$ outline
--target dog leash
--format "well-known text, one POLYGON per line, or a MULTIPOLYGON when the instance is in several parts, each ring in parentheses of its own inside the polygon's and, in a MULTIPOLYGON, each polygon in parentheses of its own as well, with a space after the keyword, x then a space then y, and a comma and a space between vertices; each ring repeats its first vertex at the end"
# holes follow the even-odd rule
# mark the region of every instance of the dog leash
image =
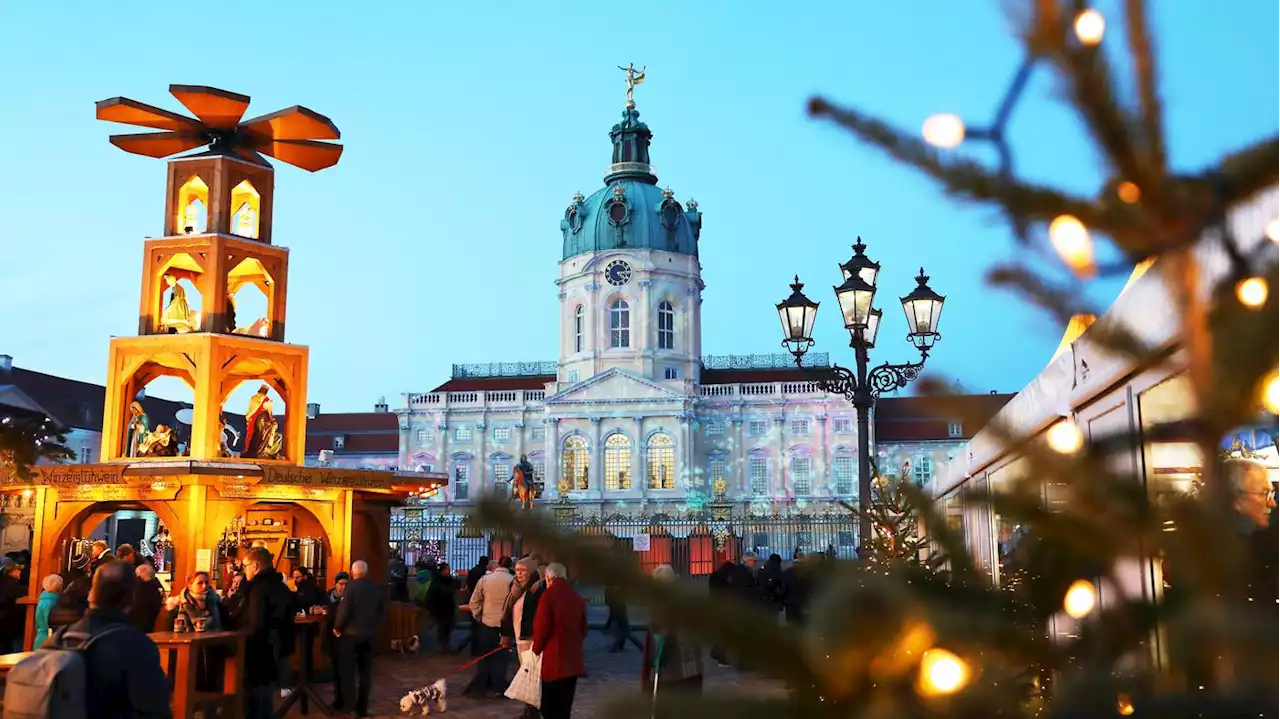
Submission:
POLYGON ((477 657, 466 663, 446 673, 445 677, 454 674, 455 674, 476 664, 482 660, 494 654, 508 648, 500 646, 479 657, 477 657))

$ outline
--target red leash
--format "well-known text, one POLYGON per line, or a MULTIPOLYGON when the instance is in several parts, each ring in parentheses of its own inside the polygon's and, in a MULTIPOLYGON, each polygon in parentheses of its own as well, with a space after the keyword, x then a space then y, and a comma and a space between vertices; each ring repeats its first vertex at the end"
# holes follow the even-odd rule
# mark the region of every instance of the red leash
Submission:
POLYGON ((508 648, 500 646, 483 655, 472 660, 446 673, 447 676, 457 673, 476 664, 491 655, 508 648))

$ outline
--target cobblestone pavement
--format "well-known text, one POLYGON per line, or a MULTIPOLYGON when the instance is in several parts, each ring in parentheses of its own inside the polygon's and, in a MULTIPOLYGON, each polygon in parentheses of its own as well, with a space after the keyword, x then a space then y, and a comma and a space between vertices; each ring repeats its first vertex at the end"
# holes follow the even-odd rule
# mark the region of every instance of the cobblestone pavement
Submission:
MULTIPOLYGON (((611 639, 593 630, 587 638, 585 660, 588 676, 580 680, 577 688, 573 716, 577 719, 604 717, 604 706, 609 698, 621 692, 640 691, 640 652, 630 643, 622 653, 611 654, 607 650, 611 639)), ((427 653, 415 656, 381 655, 375 658, 373 696, 370 709, 376 717, 400 717, 399 700, 409 690, 434 681, 471 658, 465 654, 447 656, 427 653)), ((447 719, 517 719, 523 706, 506 698, 483 701, 473 700, 460 695, 475 671, 469 668, 447 677, 449 696, 447 719)), ((728 690, 762 692, 771 690, 749 675, 730 669, 719 667, 707 658, 706 663, 705 687, 708 692, 728 690)), ((327 700, 331 697, 329 685, 321 685, 316 688, 327 700)), ((301 716, 297 706, 287 715, 291 718, 301 716)), ((463 634, 460 630, 455 636, 455 641, 461 641, 463 634)), ((311 716, 324 716, 313 708, 311 716)))

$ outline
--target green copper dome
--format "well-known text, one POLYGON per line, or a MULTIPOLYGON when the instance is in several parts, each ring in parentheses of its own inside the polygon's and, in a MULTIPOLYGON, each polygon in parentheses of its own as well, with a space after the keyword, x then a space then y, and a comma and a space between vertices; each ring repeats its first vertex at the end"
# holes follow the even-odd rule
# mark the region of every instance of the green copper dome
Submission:
POLYGON ((563 259, 586 253, 625 248, 660 250, 697 256, 697 245, 701 227, 701 215, 692 199, 682 206, 670 189, 659 190, 656 173, 649 163, 649 147, 652 135, 634 107, 626 107, 620 121, 609 131, 613 149, 613 160, 604 179, 606 186, 586 198, 577 193, 565 212, 561 225, 563 240, 563 259))

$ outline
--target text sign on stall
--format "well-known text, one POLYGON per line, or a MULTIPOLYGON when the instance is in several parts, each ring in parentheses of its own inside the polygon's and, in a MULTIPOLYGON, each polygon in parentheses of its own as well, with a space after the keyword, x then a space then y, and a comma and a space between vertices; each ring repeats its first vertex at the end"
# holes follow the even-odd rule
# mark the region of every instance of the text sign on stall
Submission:
POLYGON ((637 534, 632 536, 633 550, 636 552, 645 552, 650 551, 650 534, 637 534))

